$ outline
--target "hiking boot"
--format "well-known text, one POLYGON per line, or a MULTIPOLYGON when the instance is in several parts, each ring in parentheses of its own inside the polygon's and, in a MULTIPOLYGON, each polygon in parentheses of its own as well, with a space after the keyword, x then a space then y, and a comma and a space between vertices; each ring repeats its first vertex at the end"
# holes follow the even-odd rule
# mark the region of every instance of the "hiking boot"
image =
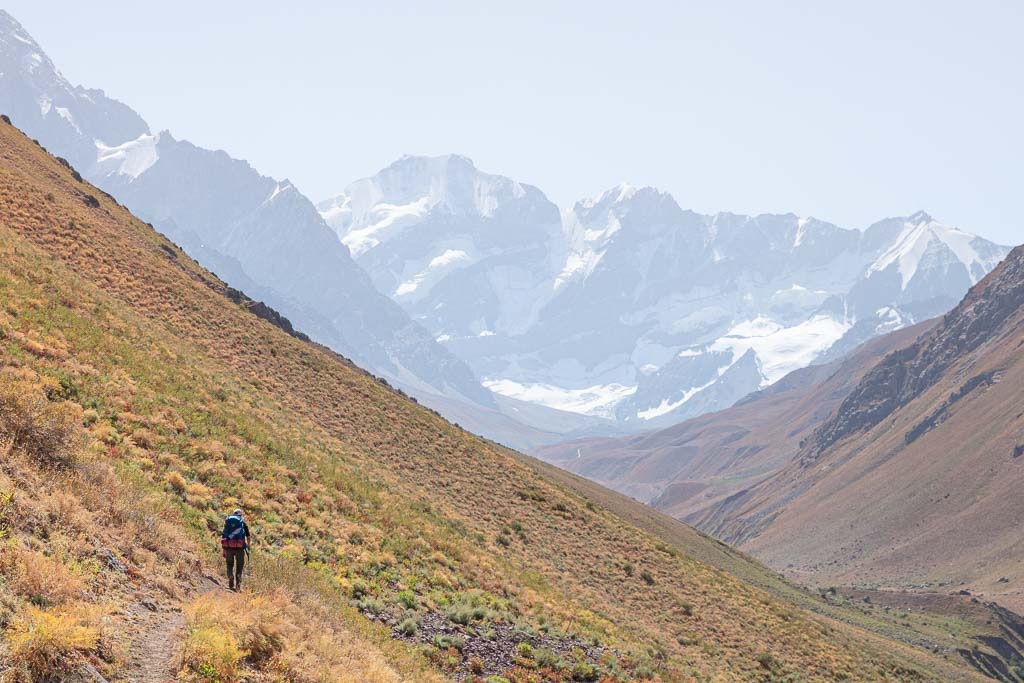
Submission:
POLYGON ((229 590, 234 591, 235 591, 235 583, 234 579, 229 577, 229 587, 228 585, 229 590))

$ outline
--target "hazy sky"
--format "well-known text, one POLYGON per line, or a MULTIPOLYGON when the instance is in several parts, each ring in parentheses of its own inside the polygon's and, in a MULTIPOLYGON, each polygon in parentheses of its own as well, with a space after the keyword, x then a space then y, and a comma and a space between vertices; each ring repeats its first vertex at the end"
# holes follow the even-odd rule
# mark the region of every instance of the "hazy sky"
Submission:
POLYGON ((14 0, 3 5, 32 33, 71 81, 104 90, 138 110, 154 127, 249 160, 265 174, 290 178, 315 201, 339 191, 356 178, 371 174, 403 154, 463 153, 485 170, 537 185, 562 206, 624 181, 670 190, 682 206, 705 212, 797 212, 853 227, 923 208, 941 220, 1005 242, 1024 243, 1021 200, 1024 177, 1024 2, 500 2, 192 2, 157 3, 14 0))

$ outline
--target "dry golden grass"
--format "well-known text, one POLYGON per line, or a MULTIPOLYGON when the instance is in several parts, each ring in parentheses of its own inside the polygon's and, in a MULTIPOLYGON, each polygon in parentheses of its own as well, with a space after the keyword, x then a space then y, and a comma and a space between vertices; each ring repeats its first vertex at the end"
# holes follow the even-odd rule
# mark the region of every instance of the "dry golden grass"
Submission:
POLYGON ((59 612, 48 612, 34 606, 28 606, 16 615, 4 635, 7 646, 6 664, 9 668, 0 678, 4 683, 34 683, 38 681, 49 680, 58 675, 72 672, 80 662, 83 654, 94 651, 100 638, 97 631, 82 623, 80 619, 72 614, 59 612))
POLYGON ((183 680, 207 681, 212 673, 225 683, 246 679, 293 681, 297 683, 314 683, 344 681, 374 683, 399 683, 403 678, 388 662, 380 651, 354 635, 338 628, 328 619, 311 618, 309 613, 297 607, 282 589, 274 589, 261 594, 208 593, 199 597, 186 608, 187 634, 182 653, 183 680))
MULTIPOLYGON (((349 603, 356 598, 393 611, 401 593, 415 595, 417 610, 446 614, 471 604, 484 615, 479 626, 506 625, 556 638, 576 637, 608 648, 603 672, 622 681, 648 674, 662 680, 761 681, 768 675, 811 681, 970 680, 968 675, 928 657, 812 616, 682 553, 666 551, 663 543, 388 389, 334 354, 287 335, 227 300, 223 284, 107 198, 91 209, 82 197, 97 190, 79 182, 12 128, 0 126, 0 363, 17 380, 37 385, 50 403, 77 403, 87 442, 82 462, 56 478, 23 440, 0 469, 18 491, 33 491, 17 501, 17 543, 47 555, 84 563, 96 556, 73 526, 42 542, 34 520, 54 510, 40 495, 55 491, 78 498, 81 510, 61 513, 81 520, 136 571, 151 558, 131 553, 137 545, 155 555, 160 576, 179 583, 198 574, 196 545, 213 550, 225 509, 245 507, 256 535, 253 589, 282 588, 295 611, 285 610, 283 645, 268 659, 247 662, 244 644, 252 635, 221 628, 193 640, 185 660, 192 674, 205 661, 225 675, 272 676, 275 665, 319 681, 348 676, 361 652, 373 666, 355 670, 367 680, 439 680, 415 649, 390 639, 390 630, 367 622, 349 603), (332 649, 344 654, 324 675, 308 666, 332 649)), ((469 669, 456 650, 433 648, 430 659, 441 668, 469 669)), ((520 672, 521 680, 566 681, 571 670, 520 672)), ((111 572, 101 568, 86 584, 110 587, 111 572)), ((159 577, 136 577, 158 591, 159 577)))
POLYGON ((84 588, 84 582, 61 561, 30 550, 17 549, 9 551, 14 555, 13 562, 14 566, 9 587, 17 594, 34 602, 49 605, 61 605, 80 597, 84 588))

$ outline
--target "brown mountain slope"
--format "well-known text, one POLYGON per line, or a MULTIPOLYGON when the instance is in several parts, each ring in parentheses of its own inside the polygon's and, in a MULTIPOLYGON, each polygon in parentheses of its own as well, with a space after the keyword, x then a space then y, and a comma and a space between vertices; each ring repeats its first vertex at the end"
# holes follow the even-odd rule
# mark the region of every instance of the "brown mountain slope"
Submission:
POLYGON ((171 661, 132 663, 114 647, 130 636, 152 634, 173 643, 187 679, 394 681, 502 674, 513 681, 662 679, 715 681, 972 680, 974 675, 939 659, 800 609, 672 547, 498 448, 454 427, 333 355, 253 315, 258 306, 232 300, 224 284, 8 125, 0 125, 0 377, 10 399, 0 416, 0 495, 4 549, 0 597, 4 618, 2 666, 30 668, 31 644, 56 629, 63 637, 60 663, 90 661, 116 679, 163 675, 171 661), (244 505, 257 536, 250 591, 239 598, 216 590, 194 597, 224 509, 244 505), (135 627, 136 609, 161 616, 147 632, 135 627), (58 445, 49 435, 66 427, 68 438, 58 445), (63 576, 59 591, 40 577, 63 576))
POLYGON ((776 476, 726 501, 701 520, 703 526, 725 538, 740 541, 759 558, 814 582, 927 589, 962 587, 1018 610, 1024 607, 1024 541, 1020 531, 1024 522, 1024 389, 1024 248, 1019 247, 936 326, 907 347, 891 354, 866 375, 802 450, 800 459, 776 476))
POLYGON ((928 322, 872 340, 844 359, 795 371, 768 388, 747 397, 728 409, 691 419, 656 432, 624 438, 582 439, 535 450, 536 456, 632 496, 683 520, 777 472, 795 457, 801 445, 851 390, 862 376, 891 351, 907 344, 934 323, 928 322))

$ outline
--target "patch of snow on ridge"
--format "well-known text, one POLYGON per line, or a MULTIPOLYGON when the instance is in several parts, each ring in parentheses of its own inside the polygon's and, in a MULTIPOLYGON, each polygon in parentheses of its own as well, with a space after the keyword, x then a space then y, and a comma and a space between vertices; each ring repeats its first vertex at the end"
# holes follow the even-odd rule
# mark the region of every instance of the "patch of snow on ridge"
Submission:
POLYGON ((395 293, 396 296, 405 296, 414 292, 415 292, 419 284, 419 280, 414 279, 402 283, 396 288, 395 293))
POLYGON ((439 268, 459 262, 469 260, 469 256, 465 251, 459 250, 449 249, 431 260, 429 264, 429 268, 434 269, 439 268))
POLYGON ((737 324, 708 348, 713 351, 731 351, 734 358, 739 358, 752 348, 758 359, 764 379, 762 387, 774 383, 790 372, 807 366, 842 337, 852 326, 847 322, 838 320, 826 315, 819 314, 795 326, 784 327, 764 316, 737 324))
POLYGON ((445 269, 462 263, 471 262, 472 258, 468 253, 462 250, 448 249, 429 261, 427 268, 400 284, 395 291, 395 296, 407 296, 419 290, 420 285, 427 283, 427 289, 435 283, 438 277, 442 277, 445 269))
MULTIPOLYGON (((371 223, 363 227, 352 230, 341 237, 341 241, 350 249, 353 257, 357 257, 380 244, 384 233, 390 228, 396 228, 405 223, 422 219, 429 211, 433 203, 431 196, 425 196, 409 204, 397 205, 382 203, 375 205, 370 213, 371 223)), ((324 217, 329 223, 344 214, 348 200, 344 204, 324 212, 324 217)))
POLYGON ((810 218, 799 218, 797 222, 797 229, 792 247, 798 247, 802 244, 805 234, 806 225, 810 222, 810 218))
POLYGON ((592 273, 599 263, 605 252, 598 252, 588 249, 579 252, 570 254, 567 258, 564 266, 562 270, 555 279, 553 285, 555 292, 578 275, 585 277, 592 273))
POLYGON ((637 412, 637 417, 643 420, 649 420, 666 414, 683 405, 697 394, 711 386, 718 380, 723 371, 720 371, 718 376, 701 386, 695 387, 687 390, 679 400, 673 402, 668 399, 663 399, 659 405, 653 408, 637 412))
POLYGON ((277 196, 286 191, 293 188, 292 184, 287 180, 275 184, 275 187, 270 196, 265 202, 266 203, 272 202, 277 196))
POLYGON ((547 384, 535 383, 521 383, 506 379, 490 379, 482 381, 484 386, 495 393, 526 402, 538 404, 555 409, 574 413, 597 416, 610 416, 615 405, 636 392, 637 387, 618 384, 597 385, 582 389, 568 389, 547 384))
POLYGON ((75 121, 71 113, 67 108, 63 107, 55 107, 54 109, 60 117, 66 121, 73 126, 76 131, 81 134, 81 130, 75 121))
POLYGON ((156 163, 159 157, 157 149, 159 135, 143 134, 134 140, 115 146, 111 147, 98 140, 95 143, 98 155, 96 163, 97 169, 106 175, 118 174, 128 176, 134 179, 138 177, 156 163))
POLYGON ((953 227, 933 223, 933 230, 941 241, 954 253, 959 261, 964 264, 967 269, 973 284, 977 284, 980 278, 974 266, 979 264, 982 268, 982 272, 988 272, 996 265, 996 261, 988 262, 980 256, 974 247, 975 236, 953 227))

